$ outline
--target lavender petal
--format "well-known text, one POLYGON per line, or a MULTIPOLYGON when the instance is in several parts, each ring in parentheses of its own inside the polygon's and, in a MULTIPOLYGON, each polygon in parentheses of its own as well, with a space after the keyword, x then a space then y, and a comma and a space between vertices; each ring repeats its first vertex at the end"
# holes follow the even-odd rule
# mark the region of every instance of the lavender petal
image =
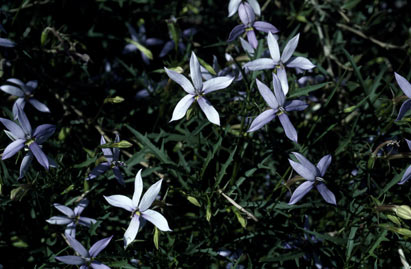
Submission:
POLYGON ((141 212, 146 211, 152 204, 156 198, 161 188, 162 180, 159 180, 148 189, 142 197, 138 207, 141 212))
POLYGON ((190 62, 190 72, 191 78, 193 82, 194 87, 196 91, 196 92, 200 92, 202 90, 203 86, 202 78, 201 76, 200 65, 198 60, 194 52, 191 53, 190 62))
POLYGON ((276 115, 276 110, 272 109, 270 109, 263 112, 253 120, 250 127, 247 132, 253 132, 258 130, 264 126, 266 124, 274 119, 276 115))
POLYGON ((284 113, 283 113, 278 116, 281 123, 285 132, 286 136, 291 140, 297 143, 298 136, 296 130, 293 125, 289 119, 288 115, 284 113))
POLYGON ((272 91, 263 83, 260 80, 256 79, 256 81, 257 87, 261 95, 267 104, 273 109, 277 109, 279 104, 278 104, 277 100, 274 95, 272 91))
POLYGON ((110 163, 106 162, 102 163, 101 163, 94 168, 90 173, 86 180, 90 180, 95 178, 102 174, 106 171, 107 171, 110 166, 110 163))
POLYGON ((48 107, 44 104, 40 102, 37 99, 31 98, 29 99, 29 103, 39 111, 41 112, 50 113, 50 111, 48 107))
POLYGON ((47 157, 39 146, 36 142, 32 142, 29 146, 29 148, 33 154, 36 159, 39 163, 41 165, 47 170, 49 169, 49 162, 47 157))
POLYGON ((258 45, 258 41, 256 37, 255 32, 254 30, 249 30, 251 31, 247 31, 247 39, 248 41, 254 49, 256 49, 258 45))
POLYGON ((253 25, 254 28, 259 31, 268 33, 271 32, 273 34, 278 33, 279 31, 276 27, 269 23, 261 21, 255 21, 253 25))
MULTIPOLYGON (((171 79, 181 86, 184 90, 185 91, 190 94, 195 94, 195 90, 193 86, 189 80, 184 76, 172 70, 170 70, 166 68, 164 68, 167 74, 170 78, 171 79)), ((201 78, 201 73, 200 76, 201 78)))
POLYGON ((113 237, 114 236, 111 236, 100 240, 93 244, 94 245, 90 248, 89 253, 92 258, 96 257, 103 249, 105 249, 110 242, 113 237))
POLYGON ((262 58, 246 63, 243 67, 246 69, 254 71, 268 69, 272 69, 275 67, 276 63, 270 58, 262 58))
POLYGON ((4 85, 0 87, 0 90, 11 95, 20 97, 24 97, 24 92, 20 89, 17 87, 10 85, 4 85))
POLYGON ((134 214, 128 227, 124 235, 124 248, 126 248, 136 237, 140 224, 139 216, 136 214, 134 214))
POLYGON ((328 167, 330 164, 332 160, 332 156, 329 154, 330 155, 326 155, 321 158, 317 165, 317 167, 320 172, 321 177, 323 177, 324 176, 326 172, 328 167))
POLYGON ((411 177, 411 166, 409 166, 403 175, 400 182, 397 183, 400 185, 401 185, 408 181, 411 177))
POLYGON ((67 240, 68 241, 70 246, 82 257, 84 258, 88 258, 90 257, 89 253, 84 247, 81 243, 72 237, 70 236, 66 236, 67 240))
POLYGON ((143 218, 147 220, 156 226, 159 230, 164 231, 171 231, 171 230, 168 225, 168 223, 164 216, 156 211, 148 209, 141 213, 143 218))
POLYGON ((331 204, 336 205, 336 200, 335 196, 326 186, 323 182, 321 182, 316 185, 316 187, 317 189, 326 202, 331 204))
POLYGON ((396 121, 401 120, 407 112, 407 111, 411 109, 411 99, 408 99, 401 105, 399 113, 397 117, 396 121))
POLYGON ((298 100, 291 100, 293 101, 289 101, 285 102, 284 109, 289 112, 292 111, 301 111, 307 108, 309 106, 304 101, 298 100))
POLYGON ((220 121, 219 114, 216 110, 207 99, 203 97, 199 97, 197 100, 198 103, 202 111, 203 111, 207 118, 210 122, 219 126, 220 125, 220 121))
POLYGON ((296 58, 292 58, 286 65, 287 67, 292 68, 299 68, 305 70, 309 70, 315 67, 315 66, 311 61, 304 57, 294 57, 296 58))
POLYGON ((8 159, 14 155, 24 147, 26 140, 21 139, 17 139, 11 143, 4 149, 2 157, 2 160, 8 159))
POLYGON ((234 79, 234 78, 226 76, 224 77, 220 77, 212 78, 208 80, 203 83, 203 94, 207 94, 211 92, 226 88, 231 84, 234 79))
POLYGON ((231 42, 238 38, 239 36, 245 32, 245 26, 241 24, 242 25, 238 25, 233 28, 229 35, 227 42, 231 42))
POLYGON ((295 204, 296 203, 304 197, 314 186, 314 181, 306 181, 303 183, 295 189, 292 195, 288 204, 291 205, 295 204))
POLYGON ((281 57, 281 61, 284 63, 286 63, 290 58, 294 52, 298 44, 299 40, 299 34, 298 34, 290 40, 286 45, 284 49, 281 57))
POLYGON ((122 208, 130 212, 132 212, 137 208, 135 207, 134 207, 131 199, 123 195, 113 195, 111 196, 104 196, 104 197, 109 204, 113 206, 122 208))
POLYGON ((405 95, 409 98, 411 98, 411 84, 402 76, 395 72, 394 72, 396 80, 401 89, 405 95))
POLYGON ((4 118, 0 118, 0 122, 16 137, 20 139, 25 139, 25 134, 23 130, 19 125, 12 121, 4 118))
POLYGON ((75 216, 79 216, 88 205, 89 203, 88 199, 82 199, 74 209, 74 214, 75 216))
POLYGON ((173 121, 178 120, 184 117, 189 107, 191 106, 195 99, 193 94, 188 94, 182 98, 177 104, 173 112, 172 118, 169 122, 173 121))
POLYGON ((81 265, 85 263, 85 260, 82 258, 78 256, 56 256, 55 259, 66 264, 73 265, 81 265))

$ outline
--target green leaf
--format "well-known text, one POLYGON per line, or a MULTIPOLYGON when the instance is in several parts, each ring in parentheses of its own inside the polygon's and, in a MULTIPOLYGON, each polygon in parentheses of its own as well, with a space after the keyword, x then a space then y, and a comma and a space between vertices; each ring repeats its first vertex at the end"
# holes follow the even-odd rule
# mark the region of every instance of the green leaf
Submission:
POLYGON ((297 260, 305 255, 305 253, 303 252, 291 252, 291 253, 279 255, 277 256, 268 256, 260 258, 259 262, 282 262, 292 260, 297 260))
POLYGON ((116 96, 112 98, 106 98, 104 99, 104 103, 110 103, 114 104, 121 103, 125 100, 123 97, 119 96, 116 96))
POLYGON ((212 214, 211 209, 211 202, 209 198, 210 197, 207 197, 207 201, 206 214, 206 219, 209 223, 210 222, 212 214))
POLYGON ((111 142, 101 145, 97 146, 100 148, 129 148, 133 146, 131 143, 125 140, 122 140, 116 143, 112 142, 111 142))
POLYGON ((187 200, 194 205, 198 207, 201 207, 201 205, 197 199, 195 197, 191 196, 187 196, 187 200))
POLYGON ((197 58, 200 64, 205 67, 208 72, 213 75, 217 75, 216 71, 214 70, 212 66, 205 62, 204 60, 197 56, 197 58))
POLYGON ((401 218, 406 220, 410 220, 411 218, 411 208, 409 206, 405 205, 400 205, 402 206, 396 206, 395 208, 395 212, 397 216, 401 218))
POLYGON ((356 232, 358 229, 358 227, 352 227, 347 241, 346 252, 346 260, 349 261, 351 256, 352 250, 354 246, 354 241, 356 232))
POLYGON ((159 249, 159 231, 157 227, 154 227, 154 234, 153 238, 154 244, 157 250, 159 249))
POLYGON ((145 55, 145 56, 151 60, 153 59, 153 56, 151 51, 142 45, 138 42, 129 38, 126 38, 126 41, 131 44, 132 44, 137 47, 137 49, 145 55))
POLYGON ((327 82, 319 84, 308 86, 307 87, 299 88, 298 91, 292 93, 289 98, 293 98, 305 95, 307 95, 311 92, 322 88, 326 86, 328 86, 332 84, 331 82, 327 82))
POLYGON ((246 228, 247 222, 245 218, 243 217, 238 209, 234 207, 232 207, 232 209, 237 218, 237 219, 243 228, 246 228))
POLYGON ((387 218, 394 223, 398 225, 401 225, 401 221, 398 217, 391 215, 387 215, 387 218))
POLYGON ((227 160, 223 165, 221 168, 221 169, 216 180, 216 185, 217 187, 220 183, 222 179, 226 173, 226 171, 229 165, 232 163, 234 155, 237 149, 237 147, 235 147, 234 150, 232 150, 227 160))

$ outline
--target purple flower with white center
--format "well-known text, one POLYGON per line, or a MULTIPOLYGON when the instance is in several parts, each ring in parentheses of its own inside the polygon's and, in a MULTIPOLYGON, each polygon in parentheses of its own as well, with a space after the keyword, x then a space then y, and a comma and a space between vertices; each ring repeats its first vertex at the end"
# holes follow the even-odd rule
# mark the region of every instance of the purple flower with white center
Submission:
POLYGON ((254 119, 248 131, 249 132, 253 132, 261 128, 266 124, 271 121, 272 121, 277 115, 282 125, 286 135, 291 141, 297 142, 298 137, 297 133, 288 116, 286 112, 295 111, 301 111, 308 107, 307 104, 300 100, 287 101, 283 92, 278 78, 276 74, 273 74, 273 83, 274 93, 264 84, 257 79, 256 80, 258 89, 260 93, 270 108, 262 113, 254 119))
MULTIPOLYGON (((406 170, 402 177, 401 181, 398 184, 402 185, 403 184, 408 181, 411 177, 411 164, 406 170)), ((411 140, 409 140, 405 139, 410 150, 411 152, 411 140)))
POLYGON ((162 179, 158 181, 149 188, 140 200, 143 188, 143 184, 141 174, 141 168, 135 178, 135 190, 132 199, 122 195, 104 196, 108 203, 113 206, 122 208, 130 212, 131 212, 131 222, 124 235, 124 247, 126 248, 135 238, 138 232, 140 224, 140 217, 141 217, 155 225, 160 231, 171 231, 168 225, 168 223, 164 216, 156 211, 149 209, 156 198, 161 188, 162 179))
POLYGON ((75 255, 67 256, 56 256, 55 259, 66 264, 73 265, 80 265, 80 269, 85 269, 89 268, 98 269, 109 269, 110 267, 94 259, 103 249, 105 249, 110 242, 113 236, 108 237, 98 241, 92 245, 88 252, 81 243, 74 238, 69 235, 66 236, 69 245, 81 256, 73 256, 75 255))
MULTIPOLYGON (((128 29, 132 40, 135 42, 144 46, 152 46, 164 44, 162 40, 157 38, 147 38, 146 34, 146 30, 144 24, 140 25, 139 28, 139 32, 137 33, 136 31, 131 25, 127 24, 128 29)), ((123 50, 124 54, 133 52, 137 50, 140 50, 140 53, 144 63, 149 64, 150 60, 143 51, 138 48, 136 45, 131 43, 126 45, 123 50)))
POLYGON ((66 235, 75 238, 76 232, 76 226, 77 224, 88 227, 97 222, 96 220, 91 218, 85 217, 81 217, 80 215, 90 202, 86 199, 82 199, 77 206, 73 210, 66 206, 56 203, 55 202, 54 207, 67 216, 54 216, 47 220, 46 221, 51 224, 58 225, 67 225, 65 232, 66 235))
POLYGON ((330 155, 323 156, 316 166, 315 166, 302 155, 299 153, 293 152, 293 154, 299 162, 296 162, 289 159, 289 162, 293 169, 302 177, 307 180, 296 188, 293 193, 288 204, 291 205, 296 203, 300 200, 315 186, 322 196, 326 202, 331 204, 336 205, 336 201, 335 196, 327 187, 324 182, 323 178, 326 171, 331 162, 332 158, 330 155))
MULTIPOLYGON (((230 17, 232 16, 238 11, 240 4, 244 2, 243 0, 230 0, 228 7, 228 11, 229 13, 228 17, 230 17)), ((254 11, 255 15, 259 16, 261 15, 261 11, 259 3, 258 4, 257 0, 247 0, 248 3, 254 11)))
MULTIPOLYGON (((40 146, 45 141, 54 133, 56 128, 55 125, 47 124, 40 125, 33 130, 27 117, 23 110, 17 105, 17 117, 19 124, 4 118, 0 118, 0 122, 7 128, 6 133, 13 142, 8 145, 5 149, 2 156, 2 160, 8 159, 24 148, 32 153, 36 159, 44 168, 49 169, 49 160, 42 150, 40 146)), ((27 154, 23 159, 20 171, 20 179, 30 164, 32 158, 30 154, 27 154)))
POLYGON ((7 81, 19 86, 19 87, 11 85, 2 85, 0 88, 2 91, 14 96, 18 97, 13 106, 13 114, 17 116, 17 105, 24 109, 26 102, 28 102, 36 109, 41 112, 45 112, 50 113, 49 108, 44 104, 38 101, 37 99, 33 98, 33 93, 36 88, 38 84, 37 81, 30 81, 25 84, 19 79, 12 78, 7 80, 7 81))
MULTIPOLYGON (((184 54, 185 50, 186 50, 186 46, 183 41, 183 39, 189 39, 197 33, 197 30, 194 28, 189 28, 182 31, 182 38, 179 39, 178 44, 178 48, 180 52, 180 53, 184 54)), ((175 48, 175 42, 172 38, 170 33, 170 40, 166 42, 160 53, 159 57, 161 58, 164 57, 171 51, 175 48)))
POLYGON ((276 71, 279 78, 285 95, 287 94, 289 89, 286 71, 285 67, 300 69, 305 70, 309 70, 315 67, 315 65, 311 63, 311 61, 304 57, 291 57, 295 50, 298 44, 299 38, 299 34, 292 38, 286 45, 281 56, 280 53, 279 46, 277 41, 270 32, 267 37, 267 41, 271 57, 272 58, 263 58, 257 59, 248 63, 244 65, 244 68, 252 71, 268 69, 273 69, 273 72, 276 71))
POLYGON ((188 94, 179 101, 174 109, 171 121, 179 120, 184 117, 188 109, 195 100, 197 102, 209 121, 216 125, 220 125, 220 121, 219 114, 206 98, 203 96, 209 93, 226 88, 231 84, 234 78, 226 76, 213 78, 203 82, 200 69, 200 65, 193 51, 190 60, 190 71, 192 83, 184 76, 174 71, 164 68, 168 76, 182 87, 188 94))
MULTIPOLYGON (((123 177, 119 168, 120 167, 125 165, 123 162, 119 161, 120 152, 120 148, 112 148, 114 149, 106 148, 102 148, 102 151, 104 156, 107 161, 102 163, 101 163, 92 170, 89 175, 86 179, 88 180, 93 179, 102 174, 106 171, 111 168, 112 169, 116 179, 120 184, 124 186, 124 181, 123 177)), ((100 140, 101 145, 107 144, 103 136, 101 136, 101 142, 100 140)), ((118 134, 116 137, 114 141, 116 143, 120 142, 120 138, 118 134)))
POLYGON ((258 47, 258 41, 256 37, 254 29, 263 32, 276 34, 274 33, 280 32, 276 27, 269 23, 261 21, 255 21, 255 15, 253 10, 248 3, 241 3, 238 8, 239 17, 243 24, 238 25, 233 28, 229 35, 228 42, 232 42, 233 41, 245 32, 246 32, 248 41, 254 49, 258 47))
POLYGON ((405 78, 400 75, 394 72, 396 80, 399 86, 403 92, 409 99, 408 99, 402 104, 398 115, 396 121, 401 120, 406 113, 407 111, 411 109, 411 85, 405 78))

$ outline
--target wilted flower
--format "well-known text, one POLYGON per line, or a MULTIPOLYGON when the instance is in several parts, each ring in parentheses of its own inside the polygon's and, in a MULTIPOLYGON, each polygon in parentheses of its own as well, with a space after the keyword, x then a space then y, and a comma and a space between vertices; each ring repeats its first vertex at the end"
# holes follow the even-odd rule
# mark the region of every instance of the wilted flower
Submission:
POLYGON ((108 237, 98 241, 92 245, 88 252, 83 245, 74 238, 68 235, 66 237, 69 244, 80 256, 59 256, 55 257, 55 259, 69 265, 81 265, 79 269, 85 269, 90 267, 94 269, 107 269, 111 268, 107 266, 98 261, 95 260, 95 257, 104 249, 105 249, 110 242, 113 236, 108 237))
POLYGON ((54 207, 67 216, 54 216, 47 220, 46 221, 51 224, 60 225, 67 225, 65 232, 66 235, 75 238, 76 232, 76 225, 78 224, 84 226, 89 227, 97 221, 91 218, 85 217, 81 217, 80 215, 89 203, 88 199, 82 199, 77 206, 73 210, 66 206, 56 203, 55 202, 54 207))
POLYGON ((295 189, 290 199, 289 204, 291 205, 297 203, 301 199, 315 186, 322 196, 326 202, 332 204, 336 205, 335 195, 328 189, 324 183, 323 177, 327 169, 330 164, 332 159, 331 155, 323 156, 316 166, 315 166, 302 155, 299 153, 293 152, 293 155, 297 158, 298 162, 289 159, 289 162, 293 169, 302 177, 307 180, 295 189))
POLYGON ((257 59, 248 63, 244 65, 244 68, 254 71, 257 70, 271 69, 276 70, 277 74, 279 78, 285 95, 287 94, 289 89, 286 71, 285 66, 292 68, 296 68, 304 70, 308 70, 316 67, 311 62, 311 61, 304 57, 291 57, 295 50, 298 44, 299 38, 299 34, 292 38, 286 45, 281 56, 280 53, 279 46, 277 41, 271 33, 268 33, 267 40, 271 58, 263 58, 257 59))
POLYGON ((220 125, 220 121, 219 114, 206 98, 203 96, 211 92, 223 89, 229 86, 232 82, 234 78, 226 76, 227 77, 216 77, 208 80, 203 83, 200 69, 200 65, 193 51, 190 60, 190 71, 193 84, 184 76, 174 71, 164 68, 168 76, 182 87, 188 94, 179 101, 174 109, 171 121, 179 120, 184 117, 188 109, 194 101, 197 101, 201 109, 204 113, 209 121, 217 125, 220 125))
POLYGON ((17 117, 19 124, 4 118, 0 118, 0 122, 9 130, 5 130, 6 134, 14 141, 8 145, 5 149, 2 156, 2 160, 12 157, 14 155, 23 148, 31 151, 23 158, 20 170, 20 178, 21 178, 31 162, 32 154, 42 166, 48 170, 49 168, 49 160, 42 150, 40 146, 45 141, 54 133, 56 128, 55 125, 47 124, 40 125, 33 130, 24 111, 17 105, 17 117))
MULTIPOLYGON (((403 175, 401 180, 398 184, 402 185, 403 184, 408 181, 411 177, 411 164, 407 169, 403 175)), ((405 139, 410 150, 411 150, 411 140, 409 140, 405 139)))
POLYGON ((126 248, 135 238, 138 232, 140 224, 140 217, 141 217, 155 225, 160 231, 171 231, 168 225, 168 223, 164 216, 156 211, 149 209, 159 192, 161 188, 162 179, 158 181, 149 188, 140 200, 143 188, 143 184, 141 174, 141 168, 135 178, 135 190, 132 199, 129 198, 123 195, 104 196, 108 203, 113 206, 122 208, 130 212, 131 212, 131 221, 129 226, 124 235, 124 247, 126 248))
POLYGON ((290 121, 286 112, 295 111, 300 111, 305 109, 308 105, 300 100, 287 101, 283 92, 278 78, 276 74, 273 74, 273 83, 274 93, 264 84, 257 79, 256 80, 258 89, 260 93, 270 108, 262 113, 254 119, 248 131, 249 132, 253 132, 261 128, 266 124, 271 121, 272 121, 277 115, 284 129, 286 135, 291 141, 297 142, 297 133, 294 127, 290 121))
MULTIPOLYGON (((190 38, 197 33, 197 30, 194 28, 190 28, 183 30, 182 35, 179 40, 178 43, 178 48, 181 54, 182 53, 183 54, 186 49, 186 46, 183 41, 184 39, 188 39, 190 38)), ((175 43, 170 34, 170 40, 166 42, 160 53, 159 57, 161 57, 161 58, 165 56, 172 50, 175 48, 175 43)))
POLYGON ((238 9, 239 17, 243 24, 238 25, 233 28, 229 35, 228 42, 232 42, 246 31, 248 41, 252 46, 253 48, 257 48, 258 42, 255 34, 254 29, 264 32, 269 33, 275 33, 279 32, 278 29, 271 24, 266 22, 260 21, 255 21, 255 16, 254 12, 248 3, 241 3, 238 9))
MULTIPOLYGON (((102 148, 102 151, 104 156, 107 161, 102 163, 101 163, 92 170, 89 175, 86 179, 88 180, 93 179, 102 174, 107 170, 110 168, 112 169, 116 179, 120 184, 124 185, 124 181, 123 177, 119 168, 120 167, 125 165, 123 162, 119 161, 120 152, 120 148, 112 148, 114 149, 106 148, 102 148)), ((101 139, 100 144, 102 145, 106 144, 106 142, 103 136, 101 136, 101 139)), ((114 141, 116 143, 120 142, 120 138, 117 134, 116 137, 114 141)))
POLYGON ((11 95, 18 97, 13 106, 13 114, 17 116, 17 106, 20 106, 23 110, 27 101, 36 109, 41 112, 45 112, 49 113, 50 111, 48 107, 44 104, 38 101, 37 99, 33 98, 33 92, 37 87, 38 84, 37 81, 30 81, 25 84, 19 79, 12 78, 7 80, 7 81, 19 86, 18 87, 11 85, 1 85, 0 90, 1 90, 11 95))
MULTIPOLYGON (((237 11, 238 10, 241 3, 245 1, 241 0, 230 0, 228 7, 228 11, 229 13, 228 17, 230 17, 234 15, 237 11)), ((247 0, 248 3, 254 11, 255 15, 259 16, 261 15, 261 11, 259 3, 258 4, 257 0, 247 0)))
POLYGON ((137 33, 136 31, 131 25, 127 24, 127 25, 132 41, 136 42, 138 43, 135 44, 131 43, 126 45, 123 50, 123 53, 128 53, 133 52, 140 49, 140 53, 143 60, 146 64, 150 64, 150 60, 147 56, 144 50, 140 47, 136 46, 136 44, 142 44, 140 45, 145 46, 152 46, 164 44, 162 40, 157 38, 147 38, 146 34, 146 30, 144 24, 139 25, 139 32, 137 33))
POLYGON ((408 99, 402 104, 398 115, 396 121, 401 120, 406 113, 411 107, 411 85, 405 78, 400 75, 394 72, 396 80, 399 86, 403 92, 409 99, 408 99))

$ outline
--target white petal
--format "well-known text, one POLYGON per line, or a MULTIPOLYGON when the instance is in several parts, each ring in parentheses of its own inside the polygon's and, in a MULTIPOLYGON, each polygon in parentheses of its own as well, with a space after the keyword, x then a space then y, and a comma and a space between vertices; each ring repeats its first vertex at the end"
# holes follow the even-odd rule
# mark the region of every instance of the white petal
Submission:
POLYGON ((243 66, 244 68, 252 71, 268 69, 272 69, 274 68, 276 64, 273 59, 269 58, 262 58, 249 62, 243 66))
POLYGON ((135 186, 134 193, 132 199, 133 207, 137 208, 139 203, 143 188, 143 184, 141 174, 142 169, 140 169, 136 175, 135 180, 135 186))
POLYGON ((226 76, 222 77, 216 77, 211 79, 204 82, 203 87, 203 93, 206 94, 207 94, 211 92, 226 88, 231 84, 234 79, 234 78, 226 76))
POLYGON ((199 92, 202 90, 203 86, 202 78, 201 76, 200 65, 198 60, 194 52, 192 52, 190 60, 190 72, 191 78, 193 82, 194 88, 199 92))
POLYGON ((277 40, 274 37, 271 33, 272 32, 269 32, 267 37, 267 41, 269 49, 269 50, 271 57, 275 63, 278 63, 280 60, 280 52, 277 40))
POLYGON ((179 101, 176 106, 173 112, 172 118, 169 122, 173 121, 178 120, 184 117, 188 109, 194 101, 194 95, 190 94, 188 94, 179 101))
POLYGON ((18 97, 22 97, 24 96, 24 92, 20 89, 14 86, 8 85, 4 85, 0 87, 0 91, 1 90, 11 95, 18 96, 18 97))
POLYGON ((170 78, 171 79, 180 85, 187 93, 194 94, 195 92, 194 88, 190 81, 184 76, 172 70, 170 70, 166 68, 164 68, 167 74, 170 78))
POLYGON ((289 88, 287 76, 286 71, 284 67, 281 67, 277 69, 277 75, 280 81, 282 90, 283 90, 285 96, 286 95, 287 95, 289 88))
POLYGON ((220 124, 220 120, 218 112, 215 109, 206 98, 202 97, 199 97, 197 100, 198 103, 202 111, 203 111, 207 118, 210 122, 219 126, 220 124))
POLYGON ((280 80, 279 79, 277 75, 273 73, 273 87, 275 96, 279 106, 283 106, 285 102, 285 95, 282 89, 280 80))
POLYGON ((124 235, 124 248, 126 248, 135 238, 138 232, 139 227, 140 225, 139 216, 135 214, 132 219, 124 235))
POLYGON ((55 202, 54 207, 57 209, 61 212, 65 214, 67 216, 71 218, 73 218, 75 215, 73 210, 66 206, 56 203, 55 202))
POLYGON ((161 214, 153 210, 152 210, 149 209, 141 213, 143 218, 144 218, 156 226, 159 230, 164 231, 171 231, 170 227, 169 229, 168 223, 164 216, 161 214))
POLYGON ((123 195, 113 195, 111 196, 104 196, 104 197, 109 204, 113 206, 122 208, 130 212, 132 212, 137 208, 133 207, 132 200, 129 198, 123 195))
POLYGON ((258 0, 248 0, 248 2, 252 8, 255 14, 255 15, 260 16, 261 14, 260 6, 258 2, 256 1, 258 0))
POLYGON ((161 188, 162 180, 163 179, 161 179, 151 186, 150 187, 145 193, 142 198, 138 208, 140 211, 144 211, 148 209, 152 204, 156 198, 161 188))
POLYGON ((228 11, 229 13, 228 17, 230 17, 234 15, 237 11, 240 3, 241 3, 241 0, 230 0, 228 7, 228 11))
POLYGON ((261 128, 266 124, 274 119, 276 115, 275 114, 276 110, 270 109, 263 112, 253 120, 249 129, 247 132, 253 132, 261 128))
POLYGON ((51 224, 58 225, 65 225, 70 223, 74 221, 73 220, 67 217, 61 216, 54 216, 49 219, 45 221, 51 224))
POLYGON ((304 57, 296 57, 292 59, 286 64, 287 67, 294 68, 299 68, 305 70, 309 70, 315 67, 315 66, 311 61, 304 57))
POLYGON ((263 83, 260 80, 256 79, 256 81, 257 87, 261 95, 268 105, 273 109, 277 109, 278 107, 278 103, 272 91, 263 83))
POLYGON ((299 34, 298 34, 290 40, 285 47, 282 54, 281 59, 282 62, 285 63, 288 61, 294 52, 298 44, 299 40, 299 34))

